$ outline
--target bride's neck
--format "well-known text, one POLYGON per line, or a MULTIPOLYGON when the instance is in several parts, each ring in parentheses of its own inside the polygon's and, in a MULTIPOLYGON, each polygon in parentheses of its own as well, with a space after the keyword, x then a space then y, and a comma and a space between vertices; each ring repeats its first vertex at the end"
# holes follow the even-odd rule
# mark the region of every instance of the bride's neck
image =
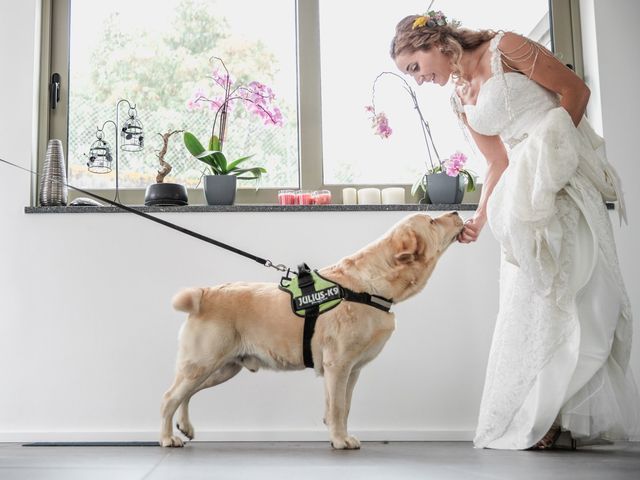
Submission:
POLYGON ((460 62, 461 70, 461 78, 469 82, 473 79, 478 68, 480 62, 485 50, 484 45, 481 45, 472 50, 468 50, 463 52, 460 62))

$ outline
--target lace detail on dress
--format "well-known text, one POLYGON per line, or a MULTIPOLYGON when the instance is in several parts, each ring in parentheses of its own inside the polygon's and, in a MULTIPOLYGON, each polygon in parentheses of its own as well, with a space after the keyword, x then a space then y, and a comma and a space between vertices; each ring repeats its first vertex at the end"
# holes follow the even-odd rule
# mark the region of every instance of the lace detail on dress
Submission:
POLYGON ((452 109, 457 116, 459 117, 464 113, 464 109, 459 97, 454 89, 450 98, 452 109))

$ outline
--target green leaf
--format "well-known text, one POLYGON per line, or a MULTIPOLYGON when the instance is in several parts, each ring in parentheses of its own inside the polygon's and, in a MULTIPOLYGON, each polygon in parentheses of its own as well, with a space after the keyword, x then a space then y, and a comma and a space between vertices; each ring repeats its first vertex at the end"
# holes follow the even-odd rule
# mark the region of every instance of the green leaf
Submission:
POLYGON ((205 150, 195 157, 199 159, 200 159, 204 158, 208 156, 212 156, 217 153, 222 153, 216 150, 205 150))
POLYGON ((185 146, 191 155, 197 158, 201 153, 205 151, 204 147, 202 145, 196 137, 191 133, 185 131, 183 135, 183 141, 185 146))
POLYGON ((411 189, 411 193, 412 197, 414 195, 420 190, 424 191, 425 190, 424 179, 424 175, 423 175, 418 178, 418 179, 413 185, 411 189))
POLYGON ((216 151, 220 151, 220 142, 219 138, 215 135, 214 135, 210 138, 209 145, 209 150, 216 151))
POLYGON ((216 175, 220 175, 224 174, 217 162, 213 156, 207 156, 205 157, 198 160, 200 160, 204 163, 210 167, 212 174, 216 175))
POLYGON ((256 179, 260 178, 262 174, 267 172, 266 168, 258 167, 252 167, 254 168, 242 169, 236 169, 232 174, 237 176, 238 179, 247 180, 256 179), (243 176, 247 173, 252 174, 249 176, 243 176))
POLYGON ((228 174, 227 161, 226 157, 221 151, 217 151, 212 153, 212 155, 214 158, 218 166, 222 173, 223 174, 228 174))
POLYGON ((195 135, 189 132, 184 132, 183 137, 183 141, 187 149, 192 156, 209 166, 211 171, 214 175, 222 173, 216 160, 212 155, 212 151, 206 151, 195 135))
POLYGON ((467 186, 466 190, 467 192, 471 192, 475 191, 476 187, 475 184, 474 177, 469 171, 465 170, 461 170, 460 173, 464 174, 467 178, 467 186))
POLYGON ((253 157, 255 155, 253 154, 248 156, 242 157, 236 160, 229 164, 228 168, 229 172, 235 170, 238 165, 243 162, 253 157))

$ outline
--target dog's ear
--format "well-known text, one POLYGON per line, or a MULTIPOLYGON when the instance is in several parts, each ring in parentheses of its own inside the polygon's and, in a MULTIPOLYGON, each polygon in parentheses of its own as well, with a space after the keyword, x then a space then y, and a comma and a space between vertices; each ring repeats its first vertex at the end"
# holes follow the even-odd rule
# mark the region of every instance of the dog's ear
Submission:
POLYGON ((414 254, 407 252, 403 252, 395 255, 395 259, 397 263, 406 264, 412 263, 413 262, 415 258, 414 254))
POLYGON ((394 257, 396 262, 402 264, 406 264, 414 262, 417 258, 419 256, 423 255, 426 246, 424 241, 411 227, 406 227, 399 230, 392 238, 392 244, 394 248, 394 257))

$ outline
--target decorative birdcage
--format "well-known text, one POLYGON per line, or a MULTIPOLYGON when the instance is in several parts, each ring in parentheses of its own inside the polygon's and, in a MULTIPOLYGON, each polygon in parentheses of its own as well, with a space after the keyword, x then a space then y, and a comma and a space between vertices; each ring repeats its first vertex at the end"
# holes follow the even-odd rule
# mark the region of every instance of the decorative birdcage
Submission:
POLYGON ((140 152, 144 147, 144 133, 142 123, 138 120, 136 106, 131 104, 127 99, 121 99, 116 104, 116 121, 108 120, 103 123, 102 128, 98 127, 96 134, 97 140, 92 144, 89 152, 87 165, 90 172, 95 173, 108 173, 112 171, 112 163, 114 159, 112 155, 111 147, 104 139, 104 132, 103 131, 107 124, 111 124, 115 130, 115 201, 119 203, 119 162, 118 158, 120 149, 131 152, 140 152), (127 120, 120 126, 119 117, 120 105, 125 102, 129 107, 127 120))
POLYGON ((121 139, 121 146, 122 150, 127 151, 134 152, 142 150, 144 146, 144 135, 142 123, 138 119, 135 107, 129 109, 129 117, 123 124, 120 131, 121 139))
POLYGON ((97 134, 97 139, 91 146, 88 157, 87 166, 89 171, 93 173, 104 174, 108 173, 112 171, 112 161, 113 161, 110 144, 102 138, 103 133, 100 129, 97 134))

